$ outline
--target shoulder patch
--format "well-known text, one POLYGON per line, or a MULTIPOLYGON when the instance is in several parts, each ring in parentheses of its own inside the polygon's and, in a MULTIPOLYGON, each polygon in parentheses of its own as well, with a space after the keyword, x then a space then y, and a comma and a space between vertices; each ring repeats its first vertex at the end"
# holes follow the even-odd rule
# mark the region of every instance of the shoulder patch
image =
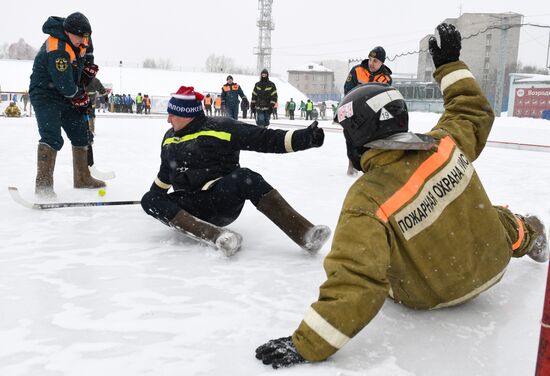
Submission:
POLYGON ((68 68, 69 64, 67 59, 62 57, 60 57, 56 59, 55 64, 57 70, 61 72, 65 72, 68 68))
POLYGON ((349 82, 351 82, 352 78, 352 75, 350 74, 349 73, 346 81, 349 82))

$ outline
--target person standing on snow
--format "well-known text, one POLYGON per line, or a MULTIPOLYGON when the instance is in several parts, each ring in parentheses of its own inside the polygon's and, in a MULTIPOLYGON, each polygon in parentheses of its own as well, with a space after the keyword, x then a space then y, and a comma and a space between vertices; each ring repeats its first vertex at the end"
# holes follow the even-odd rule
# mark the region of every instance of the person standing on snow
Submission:
POLYGON ((261 71, 260 80, 255 85, 252 93, 251 102, 251 110, 256 113, 256 123, 258 126, 267 127, 270 123, 270 117, 273 111, 274 106, 278 99, 276 86, 273 82, 269 80, 269 73, 266 68, 261 71))
POLYGON ((73 145, 74 188, 97 188, 105 186, 104 182, 91 177, 87 164, 88 125, 85 114, 90 100, 83 86, 96 75, 98 68, 93 62, 93 49, 90 37, 92 31, 89 21, 82 13, 76 12, 65 18, 52 16, 43 24, 42 31, 50 35, 35 57, 29 91, 32 105, 35 111, 40 137, 38 148, 37 159, 36 194, 46 196, 54 197, 53 176, 57 152, 62 148, 64 142, 60 132, 62 127, 73 145))
POLYGON ((474 298, 500 281, 511 258, 527 255, 540 263, 548 260, 548 245, 543 224, 537 217, 516 215, 506 208, 492 205, 472 164, 484 148, 494 120, 494 114, 489 103, 465 63, 459 60, 462 36, 454 26, 443 23, 437 27, 441 42, 439 47, 434 37, 430 38, 429 48, 436 70, 434 74, 444 96, 445 112, 435 127, 427 134, 408 133, 408 114, 405 102, 399 91, 387 85, 367 84, 355 89, 345 96, 338 110, 337 120, 343 126, 350 160, 365 172, 350 189, 345 199, 331 249, 324 262, 328 280, 321 286, 319 300, 311 305, 293 336, 270 341, 256 349, 256 357, 276 368, 304 362, 325 360, 341 348, 376 316, 388 296, 398 303, 414 309, 436 309, 457 305, 474 298))
POLYGON ((348 74, 344 87, 344 94, 346 94, 354 88, 359 85, 372 82, 391 85, 392 81, 391 75, 392 71, 384 64, 386 57, 386 51, 380 46, 376 46, 369 54, 368 59, 363 60, 360 64, 353 67, 348 74))
POLYGON ((242 89, 239 84, 235 83, 232 76, 228 75, 226 80, 227 82, 222 88, 221 98, 222 102, 222 107, 224 107, 226 115, 236 120, 238 119, 239 107, 239 97, 244 101, 246 98, 242 89))
POLYGON ((149 191, 142 197, 141 204, 147 214, 195 239, 215 247, 229 257, 240 249, 242 237, 238 234, 222 227, 230 224, 239 216, 246 200, 250 201, 298 245, 310 253, 316 253, 331 235, 329 228, 321 225, 315 226, 293 209, 273 187, 256 172, 239 165, 240 149, 268 153, 287 153, 322 146, 325 133, 314 123, 305 129, 293 131, 271 130, 244 123, 225 117, 205 117, 201 102, 205 98, 192 87, 182 86, 171 98, 168 104, 168 121, 173 127, 165 133, 162 145, 160 170, 149 191), (170 187, 174 187, 174 192, 167 194, 170 187))

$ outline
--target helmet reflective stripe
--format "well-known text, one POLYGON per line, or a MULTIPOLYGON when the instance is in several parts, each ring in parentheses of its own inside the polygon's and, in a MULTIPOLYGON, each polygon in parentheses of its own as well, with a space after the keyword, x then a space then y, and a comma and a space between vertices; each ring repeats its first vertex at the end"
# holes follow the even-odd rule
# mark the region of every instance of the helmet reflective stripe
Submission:
POLYGON ((404 99, 400 92, 394 89, 394 90, 385 91, 373 97, 366 101, 367 105, 372 108, 372 110, 376 113, 383 108, 383 107, 391 102, 398 100, 404 100, 404 99))

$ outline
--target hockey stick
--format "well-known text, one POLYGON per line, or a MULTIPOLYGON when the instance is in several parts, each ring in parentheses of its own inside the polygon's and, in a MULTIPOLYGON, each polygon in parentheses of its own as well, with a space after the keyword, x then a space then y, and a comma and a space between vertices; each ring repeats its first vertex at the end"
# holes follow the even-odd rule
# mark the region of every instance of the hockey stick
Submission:
POLYGON ((31 209, 51 209, 71 207, 82 207, 105 206, 128 205, 136 205, 141 203, 141 201, 127 201, 85 202, 71 202, 49 203, 33 203, 26 200, 22 198, 17 187, 8 187, 8 190, 13 200, 21 205, 31 209))
POLYGON ((97 179, 104 180, 109 180, 113 179, 117 176, 116 175, 114 171, 103 171, 99 170, 94 166, 96 165, 93 165, 89 167, 89 168, 91 175, 97 179))

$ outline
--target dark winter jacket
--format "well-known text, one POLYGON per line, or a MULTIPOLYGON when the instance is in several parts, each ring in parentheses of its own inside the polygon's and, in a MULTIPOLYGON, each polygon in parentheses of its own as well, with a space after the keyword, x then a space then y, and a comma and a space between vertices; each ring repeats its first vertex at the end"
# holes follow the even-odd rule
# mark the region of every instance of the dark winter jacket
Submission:
POLYGON ((82 69, 86 60, 93 61, 91 41, 88 42, 89 48, 77 48, 72 45, 69 38, 65 33, 63 27, 64 18, 51 16, 43 25, 43 32, 50 35, 39 51, 35 58, 31 78, 29 92, 32 104, 35 106, 45 103, 55 102, 71 106, 70 100, 76 95, 82 93, 83 89, 79 85, 82 73, 82 69))
POLYGON ((240 150, 247 150, 268 153, 286 153, 312 148, 312 135, 308 129, 298 130, 275 130, 259 127, 241 122, 225 117, 208 117, 201 115, 195 119, 183 129, 176 132, 172 129, 168 130, 163 138, 161 154, 161 164, 159 172, 151 189, 159 189, 168 190, 172 185, 175 190, 195 191, 206 190, 218 179, 230 173, 239 167, 240 150))
POLYGON ((382 83, 386 84, 391 85, 392 81, 391 76, 392 72, 386 65, 382 65, 380 69, 376 72, 371 72, 368 66, 368 59, 364 59, 359 66, 358 64, 352 68, 349 73, 344 86, 344 93, 347 94, 351 90, 357 86, 361 84, 372 82, 382 83))
POLYGON ((256 83, 253 90, 251 100, 251 108, 262 111, 272 111, 278 99, 277 90, 275 84, 269 80, 269 77, 262 77, 259 82, 256 83))
POLYGON ((238 109, 239 103, 239 97, 243 99, 246 98, 242 89, 239 84, 234 82, 231 84, 227 83, 222 87, 222 91, 221 96, 222 104, 227 108, 234 108, 238 109))
POLYGON ((85 87, 85 89, 90 99, 90 103, 87 112, 90 117, 95 117, 96 98, 98 94, 103 97, 107 96, 107 92, 105 88, 102 84, 100 80, 95 77, 93 77, 90 81, 85 87))

